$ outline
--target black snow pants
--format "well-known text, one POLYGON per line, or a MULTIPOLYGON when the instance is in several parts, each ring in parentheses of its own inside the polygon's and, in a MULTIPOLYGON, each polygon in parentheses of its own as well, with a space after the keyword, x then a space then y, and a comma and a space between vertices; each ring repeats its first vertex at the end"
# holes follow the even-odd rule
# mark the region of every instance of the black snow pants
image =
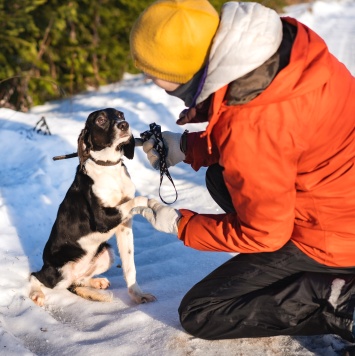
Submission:
MULTIPOLYGON (((232 258, 195 285, 184 297, 179 308, 180 321, 184 329, 194 336, 205 339, 224 339, 262 337, 282 335, 303 335, 336 334, 349 341, 354 341, 352 332, 355 303, 355 266, 351 268, 333 268, 318 263, 299 250, 293 243, 289 242, 278 251, 265 253, 239 254, 232 258)), ((206 172, 206 185, 211 195, 225 212, 235 212, 222 175, 222 168, 218 165, 212 165, 206 172)))

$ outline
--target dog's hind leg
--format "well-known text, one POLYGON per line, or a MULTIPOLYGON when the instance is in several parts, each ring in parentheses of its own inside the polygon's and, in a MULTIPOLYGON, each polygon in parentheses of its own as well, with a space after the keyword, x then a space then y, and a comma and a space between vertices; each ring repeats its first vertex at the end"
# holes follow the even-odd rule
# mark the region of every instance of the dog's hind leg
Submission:
POLYGON ((113 296, 111 292, 105 292, 105 293, 94 288, 89 287, 85 286, 76 286, 74 285, 67 289, 75 294, 76 294, 81 297, 88 300, 104 302, 110 302, 113 300, 113 296))
MULTIPOLYGON (((34 303, 40 306, 44 305, 45 296, 42 287, 46 286, 45 287, 53 289, 59 284, 63 285, 65 281, 61 273, 58 268, 56 268, 52 265, 48 264, 44 264, 40 271, 35 272, 31 273, 29 281, 30 283, 30 290, 29 295, 30 299, 32 299, 34 303)), ((66 287, 71 284, 69 283, 66 287)))
POLYGON ((44 304, 45 296, 41 288, 42 284, 35 276, 31 275, 30 278, 30 289, 29 296, 32 301, 39 306, 43 306, 44 304))
POLYGON ((88 281, 89 286, 96 289, 105 289, 109 288, 110 284, 109 280, 106 278, 92 278, 88 281))
MULTIPOLYGON (((114 253, 110 245, 106 243, 104 243, 95 257, 93 263, 94 270, 91 276, 101 274, 105 272, 113 265, 114 261, 114 253)), ((106 278, 89 278, 87 286, 89 286, 98 289, 107 289, 110 285, 110 281, 106 278)))
POLYGON ((122 264, 123 274, 128 288, 128 292, 131 298, 137 303, 143 303, 155 301, 157 299, 151 294, 143 293, 138 284, 136 280, 136 271, 134 259, 134 248, 132 226, 132 219, 128 219, 119 225, 116 230, 116 235, 118 246, 119 251, 122 264))
POLYGON ((110 245, 104 242, 99 248, 95 256, 90 264, 90 269, 86 272, 85 276, 71 285, 68 289, 72 292, 86 299, 90 300, 107 302, 112 300, 112 293, 102 293, 94 289, 107 289, 110 285, 110 281, 106 278, 92 278, 92 276, 97 275, 103 273, 109 269, 112 265, 114 261, 114 253, 110 245))

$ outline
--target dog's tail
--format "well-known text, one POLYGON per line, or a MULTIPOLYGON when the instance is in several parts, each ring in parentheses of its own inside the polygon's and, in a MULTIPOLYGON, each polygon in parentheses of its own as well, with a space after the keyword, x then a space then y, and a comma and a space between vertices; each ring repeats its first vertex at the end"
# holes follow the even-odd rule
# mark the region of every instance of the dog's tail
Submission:
POLYGON ((73 293, 85 299, 95 301, 106 302, 110 302, 113 300, 113 296, 111 292, 106 291, 102 291, 94 288, 83 286, 71 286, 68 290, 73 293))

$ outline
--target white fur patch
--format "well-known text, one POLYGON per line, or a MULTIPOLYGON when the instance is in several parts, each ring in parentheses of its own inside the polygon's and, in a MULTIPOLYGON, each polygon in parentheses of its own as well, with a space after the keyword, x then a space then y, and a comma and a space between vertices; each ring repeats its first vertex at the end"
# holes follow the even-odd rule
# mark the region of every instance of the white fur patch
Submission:
POLYGON ((335 308, 337 307, 338 298, 339 298, 343 285, 344 287, 345 281, 345 280, 336 278, 338 279, 334 279, 331 286, 331 292, 330 296, 328 300, 331 305, 335 308))
POLYGON ((107 167, 99 166, 89 159, 85 164, 85 167, 89 176, 93 179, 94 183, 92 188, 95 195, 101 200, 101 204, 106 207, 115 207, 119 205, 124 198, 134 198, 135 189, 134 185, 126 169, 123 165, 119 164, 115 166, 107 167))

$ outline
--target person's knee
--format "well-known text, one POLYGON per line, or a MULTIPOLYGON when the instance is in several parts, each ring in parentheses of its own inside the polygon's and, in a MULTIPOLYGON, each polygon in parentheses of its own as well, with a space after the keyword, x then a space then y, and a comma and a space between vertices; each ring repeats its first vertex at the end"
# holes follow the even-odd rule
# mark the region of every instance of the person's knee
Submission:
POLYGON ((196 301, 188 301, 185 295, 185 297, 182 301, 178 310, 181 325, 186 332, 195 337, 208 340, 212 340, 211 333, 208 329, 208 324, 207 313, 203 306, 198 306, 196 301))
POLYGON ((224 181, 222 173, 223 169, 220 165, 216 164, 209 166, 206 171, 206 186, 208 189, 212 188, 212 189, 220 185, 220 182, 224 181))
POLYGON ((223 168, 219 164, 215 164, 207 168, 206 174, 206 186, 211 196, 220 207, 227 213, 231 212, 235 212, 235 208, 234 208, 230 194, 225 184, 223 176, 223 168))
POLYGON ((205 338, 201 334, 201 328, 200 324, 201 320, 196 314, 196 312, 192 313, 190 312, 186 309, 180 306, 179 310, 178 311, 179 313, 180 323, 182 327, 186 332, 195 337, 201 338, 205 338))

